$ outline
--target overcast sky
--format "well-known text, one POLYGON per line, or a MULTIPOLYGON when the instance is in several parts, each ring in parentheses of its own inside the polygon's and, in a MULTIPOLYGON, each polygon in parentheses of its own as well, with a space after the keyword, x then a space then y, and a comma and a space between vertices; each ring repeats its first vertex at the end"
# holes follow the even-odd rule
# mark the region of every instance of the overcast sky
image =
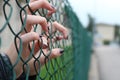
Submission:
POLYGON ((88 19, 87 14, 90 13, 95 19, 96 23, 102 23, 100 22, 104 23, 111 24, 115 25, 113 24, 119 24, 120 26, 120 0, 69 0, 69 1, 71 4, 74 10, 77 14, 80 19, 80 20, 83 24, 84 25, 86 26, 88 23, 88 19))

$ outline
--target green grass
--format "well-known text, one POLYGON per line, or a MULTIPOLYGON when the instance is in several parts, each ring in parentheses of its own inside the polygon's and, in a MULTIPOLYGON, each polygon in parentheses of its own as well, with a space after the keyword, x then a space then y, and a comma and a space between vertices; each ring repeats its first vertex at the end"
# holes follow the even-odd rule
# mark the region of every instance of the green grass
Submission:
POLYGON ((36 80, 64 80, 69 76, 67 75, 73 73, 71 71, 73 62, 72 61, 73 56, 72 53, 72 46, 66 46, 68 47, 64 47, 65 52, 64 53, 62 56, 55 59, 50 60, 47 64, 42 67, 40 73, 39 78, 36 80))

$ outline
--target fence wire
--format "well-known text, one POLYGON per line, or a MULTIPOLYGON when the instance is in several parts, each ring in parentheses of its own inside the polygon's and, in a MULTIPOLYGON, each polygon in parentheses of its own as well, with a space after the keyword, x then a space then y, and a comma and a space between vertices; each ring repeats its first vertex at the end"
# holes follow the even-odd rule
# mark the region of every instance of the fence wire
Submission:
MULTIPOLYGON (((13 75, 11 79, 12 80, 16 80, 16 74, 14 70, 15 66, 17 65, 19 61, 22 61, 23 65, 23 72, 26 74, 26 79, 24 80, 29 80, 30 68, 30 67, 28 64, 28 63, 32 58, 36 59, 34 61, 34 68, 36 72, 37 75, 36 80, 88 80, 88 76, 90 60, 90 56, 92 44, 92 37, 89 32, 85 29, 83 27, 79 20, 73 11, 68 1, 66 0, 48 0, 50 4, 54 5, 57 11, 51 17, 47 17, 47 10, 43 9, 39 9, 34 12, 31 9, 29 5, 30 0, 11 0, 13 1, 7 0, 5 0, 1 1, 3 9, 2 15, 3 13, 4 17, 4 18, 1 17, 2 20, 0 30, 0 46, 2 52, 2 50, 6 50, 2 48, 7 48, 6 46, 10 45, 5 43, 6 40, 9 44, 13 39, 18 55, 18 57, 16 61, 12 67, 9 69, 13 71, 13 75), (33 55, 35 43, 35 41, 33 41, 32 48, 31 48, 29 43, 29 47, 30 54, 29 57, 25 60, 23 60, 21 56, 22 54, 23 45, 22 44, 22 38, 21 40, 20 35, 23 31, 26 33, 28 33, 25 26, 26 26, 27 13, 26 10, 27 6, 33 15, 36 15, 44 17, 48 20, 47 21, 50 25, 49 33, 47 35, 45 32, 41 31, 40 25, 36 24, 35 26, 34 24, 34 32, 36 32, 42 35, 46 35, 50 42, 48 47, 50 51, 48 55, 45 54, 44 51, 43 47, 39 47, 39 54, 37 57, 33 55), (69 33, 68 40, 64 40, 58 41, 53 43, 52 40, 54 37, 59 36, 62 34, 56 31, 54 34, 51 33, 52 27, 53 29, 52 22, 56 21, 63 25, 69 29, 69 33), (49 57, 51 53, 52 49, 54 49, 55 48, 64 48, 65 51, 63 55, 57 58, 50 60, 49 57), (48 61, 43 67, 42 64, 40 62, 39 58, 42 56, 42 53, 45 57, 44 61, 48 60, 48 61), (19 49, 17 46, 17 38, 20 42, 19 49), (25 18, 23 21, 22 16, 24 14, 25 14, 25 18), (39 69, 37 69, 36 64, 36 62, 39 66, 39 69), (13 17, 12 19, 13 15, 15 18, 16 19, 12 21, 13 17), (15 11, 18 13, 14 13, 16 7, 17 10, 15 11), (11 35, 10 35, 6 32, 9 31, 11 35), (10 36, 5 36, 5 34, 8 35, 10 36), (24 69, 25 68, 26 66, 26 69, 24 69), (11 38, 12 36, 12 40, 11 38)), ((45 41, 42 39, 41 37, 41 41, 45 41)), ((0 79, 0 80, 4 80, 2 79, 0 79)))

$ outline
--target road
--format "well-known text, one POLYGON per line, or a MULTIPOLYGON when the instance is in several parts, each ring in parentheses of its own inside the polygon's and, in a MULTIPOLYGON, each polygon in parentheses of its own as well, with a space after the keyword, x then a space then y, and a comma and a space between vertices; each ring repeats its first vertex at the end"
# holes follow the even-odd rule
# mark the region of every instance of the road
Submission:
POLYGON ((91 68, 92 74, 95 74, 94 76, 92 75, 92 78, 95 80, 120 80, 120 47, 112 46, 98 46, 100 47, 95 47, 94 50, 95 50, 93 54, 94 56, 92 60, 92 66, 95 67, 97 68, 91 68))

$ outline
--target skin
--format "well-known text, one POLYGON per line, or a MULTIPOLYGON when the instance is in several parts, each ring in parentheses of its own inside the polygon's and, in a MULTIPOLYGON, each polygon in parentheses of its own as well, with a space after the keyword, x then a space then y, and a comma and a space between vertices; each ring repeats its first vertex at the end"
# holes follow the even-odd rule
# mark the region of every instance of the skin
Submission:
MULTIPOLYGON (((27 34, 24 30, 20 35, 20 37, 22 41, 22 46, 23 46, 22 50, 21 57, 24 61, 29 57, 30 53, 30 51, 28 45, 32 46, 32 43, 33 39, 35 43, 34 46, 34 54, 33 54, 36 58, 39 54, 39 50, 41 45, 44 44, 42 45, 46 44, 46 41, 49 45, 50 41, 46 39, 48 38, 46 36, 42 36, 42 38, 44 42, 42 44, 41 39, 38 33, 35 32, 31 29, 33 29, 33 25, 37 24, 41 25, 43 31, 44 30, 47 34, 48 32, 48 28, 49 24, 47 22, 46 18, 42 17, 43 16, 32 15, 29 9, 27 7, 26 10, 28 14, 27 13, 26 27, 25 27, 27 31, 27 34)), ((48 12, 47 16, 49 16, 56 12, 55 8, 52 7, 47 0, 31 0, 29 4, 31 9, 33 10, 31 11, 34 11, 38 9, 43 8, 48 10, 48 12)), ((55 21, 55 22, 52 23, 53 28, 53 32, 52 33, 54 33, 56 31, 58 31, 62 33, 62 35, 57 37, 52 40, 54 42, 58 40, 67 39, 68 35, 68 29, 66 28, 62 25, 55 21)), ((6 53, 9 57, 11 61, 11 62, 13 66, 16 61, 18 57, 18 54, 16 50, 14 42, 13 42, 9 48, 6 52, 6 53)), ((49 59, 51 59, 61 56, 61 52, 60 51, 64 49, 56 48, 54 49, 52 49, 51 54, 50 53, 49 59)), ((16 73, 17 77, 18 77, 22 74, 23 70, 22 65, 23 67, 23 64, 21 60, 20 60, 17 65, 16 65, 14 69, 16 73)), ((34 58, 30 58, 32 59, 28 62, 28 64, 30 67, 30 75, 35 75, 36 73, 34 67, 34 63, 35 59, 34 58)), ((39 59, 40 62, 43 66, 45 63, 45 56, 42 54, 39 59)), ((46 56, 47 55, 48 55, 50 51, 49 51, 47 47, 46 46, 43 50, 46 56)), ((18 49, 19 49, 20 40, 18 39, 16 40, 18 49)), ((38 70, 39 68, 39 66, 36 62, 36 66, 38 70)), ((23 21, 25 17, 23 14, 23 21)))

